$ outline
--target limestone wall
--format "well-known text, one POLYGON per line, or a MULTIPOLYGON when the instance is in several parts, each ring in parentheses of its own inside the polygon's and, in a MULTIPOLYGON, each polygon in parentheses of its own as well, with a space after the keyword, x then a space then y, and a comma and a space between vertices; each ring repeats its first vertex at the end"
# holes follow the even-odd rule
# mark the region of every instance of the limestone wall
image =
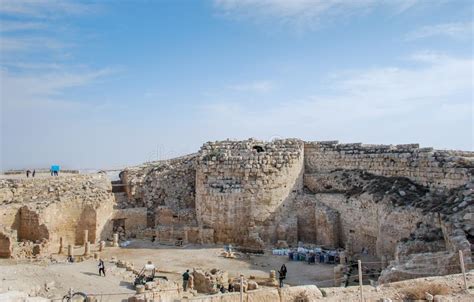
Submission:
POLYGON ((84 230, 89 230, 89 241, 94 242, 99 240, 103 226, 112 213, 114 202, 110 182, 106 176, 101 174, 92 174, 29 179, 0 179, 0 217, 0 227, 11 231, 16 240, 40 241, 45 240, 56 243, 61 236, 66 244, 83 244, 84 230))
POLYGON ((0 258, 10 258, 12 255, 12 238, 11 234, 4 229, 0 229, 0 258))
POLYGON ((336 141, 328 142, 305 142, 305 167, 306 173, 325 173, 340 169, 360 169, 378 175, 393 177, 407 177, 416 182, 423 185, 452 188, 460 186, 473 179, 474 167, 474 152, 433 150, 432 148, 419 148, 419 144, 399 145, 374 145, 352 144, 340 144, 336 141))
POLYGON ((138 208, 118 209, 113 209, 112 214, 105 224, 102 229, 101 236, 103 238, 108 238, 112 239, 113 233, 118 232, 117 227, 123 227, 124 236, 129 237, 135 237, 147 228, 147 208, 143 207, 138 208))
POLYGON ((285 225, 284 207, 290 207, 296 195, 302 189, 303 147, 302 141, 296 140, 279 140, 271 142, 263 142, 250 139, 246 141, 226 141, 206 144, 201 148, 196 167, 196 214, 200 228, 214 229, 214 242, 224 243, 229 242, 250 246, 254 245, 258 246, 265 242, 275 242, 277 238, 277 227, 285 225))
POLYGON ((314 195, 315 200, 322 203, 338 212, 340 216, 339 234, 340 238, 340 242, 344 243, 351 252, 360 253, 363 248, 367 248, 370 254, 380 257, 385 256, 389 259, 393 259, 395 254, 397 244, 402 238, 406 238, 415 230, 418 223, 430 218, 423 214, 420 209, 394 207, 391 203, 384 201, 374 202, 373 196, 366 194, 356 197, 348 197, 344 194, 324 193, 319 193, 314 195))
POLYGON ((170 160, 147 163, 143 165, 126 169, 121 174, 121 178, 122 182, 125 186, 128 201, 125 207, 147 207, 147 223, 148 227, 155 227, 170 226, 177 227, 196 224, 195 209, 195 159, 196 155, 189 155, 182 157, 170 160), (163 216, 161 210, 167 209, 170 219, 165 221, 158 218, 163 216))

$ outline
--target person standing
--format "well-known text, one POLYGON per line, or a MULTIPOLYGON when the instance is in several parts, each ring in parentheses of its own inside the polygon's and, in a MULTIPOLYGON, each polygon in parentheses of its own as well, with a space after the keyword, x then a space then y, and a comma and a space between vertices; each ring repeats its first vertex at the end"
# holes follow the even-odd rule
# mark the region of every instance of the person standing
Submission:
POLYGON ((99 259, 99 265, 98 263, 99 271, 99 275, 100 277, 102 273, 105 278, 105 267, 104 263, 102 259, 99 259))
POLYGON ((31 172, 29 169, 26 171, 26 176, 28 179, 31 172))
POLYGON ((185 273, 184 272, 182 276, 183 278, 183 290, 186 291, 187 291, 188 283, 190 275, 189 272, 189 268, 185 273))
POLYGON ((286 268, 285 264, 283 264, 280 269, 279 271, 279 275, 280 287, 281 289, 283 286, 283 281, 286 277, 287 272, 287 268, 286 268))
POLYGON ((34 178, 35 176, 35 172, 36 174, 35 170, 35 168, 32 173, 32 177, 34 178))

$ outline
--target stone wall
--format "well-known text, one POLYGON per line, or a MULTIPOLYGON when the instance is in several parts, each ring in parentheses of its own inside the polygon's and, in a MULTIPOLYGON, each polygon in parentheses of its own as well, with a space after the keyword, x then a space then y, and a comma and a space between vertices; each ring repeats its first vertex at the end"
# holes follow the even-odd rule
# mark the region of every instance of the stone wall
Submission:
POLYGON ((341 246, 339 233, 340 223, 340 216, 338 212, 319 201, 312 195, 307 194, 298 195, 290 212, 296 213, 297 225, 297 237, 299 241, 310 243, 316 243, 323 246, 330 247, 337 247, 341 246))
POLYGON ((339 144, 336 140, 327 142, 305 142, 305 167, 306 173, 325 173, 340 169, 349 170, 358 169, 378 175, 390 177, 406 177, 420 184, 430 186, 452 188, 460 186, 473 179, 474 167, 474 152, 434 150, 430 148, 419 148, 419 144, 397 145, 374 145, 352 144, 339 144))
POLYGON ((137 235, 142 233, 147 227, 147 207, 141 207, 139 208, 117 209, 113 210, 112 214, 105 224, 102 229, 101 236, 103 238, 107 238, 112 239, 113 233, 120 233, 123 237, 128 238, 132 237, 133 238, 137 237, 137 235), (119 229, 120 227, 124 230, 119 229))
POLYGON ((0 229, 0 258, 9 258, 11 257, 13 252, 12 249, 12 238, 11 234, 4 229, 0 229))
POLYGON ((128 202, 124 207, 146 207, 148 210, 147 216, 148 218, 147 223, 148 227, 159 227, 167 225, 175 227, 196 224, 195 210, 195 169, 194 165, 196 155, 189 155, 175 159, 148 163, 143 165, 126 169, 120 175, 122 182, 125 186, 128 202), (164 223, 160 221, 158 209, 165 209, 169 209, 169 214, 172 219, 164 223))
MULTIPOLYGON (((277 242, 277 226, 286 224, 283 207, 289 207, 297 193, 302 190, 303 146, 302 140, 278 140, 271 142, 263 142, 250 139, 246 141, 227 141, 212 143, 207 143, 201 148, 196 167, 196 214, 200 229, 210 228, 214 230, 214 243, 226 243, 231 242, 259 248, 265 242, 277 242)), ((297 238, 284 238, 293 241, 297 238)))
POLYGON ((110 182, 104 174, 95 174, 91 175, 79 175, 29 179, 0 179, 0 218, 0 227, 10 231, 12 240, 40 242, 45 240, 55 243, 59 242, 59 237, 63 238, 65 244, 83 244, 85 230, 89 230, 89 241, 96 242, 100 239, 103 226, 112 213, 114 202, 110 182))

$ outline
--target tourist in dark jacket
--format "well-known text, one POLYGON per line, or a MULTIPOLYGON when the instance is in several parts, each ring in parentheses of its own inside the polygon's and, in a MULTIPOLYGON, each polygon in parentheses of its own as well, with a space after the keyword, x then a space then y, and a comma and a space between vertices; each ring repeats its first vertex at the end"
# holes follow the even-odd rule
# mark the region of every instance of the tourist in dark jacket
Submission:
POLYGON ((189 274, 189 270, 185 270, 187 271, 182 275, 183 279, 183 290, 186 291, 187 291, 188 283, 190 275, 189 274))
POLYGON ((287 273, 287 269, 285 265, 286 264, 283 264, 278 272, 279 272, 279 275, 280 287, 283 287, 283 281, 286 277, 287 273))
POLYGON ((99 275, 100 277, 102 273, 105 278, 105 267, 104 263, 102 259, 99 259, 99 265, 98 263, 99 271, 99 275))

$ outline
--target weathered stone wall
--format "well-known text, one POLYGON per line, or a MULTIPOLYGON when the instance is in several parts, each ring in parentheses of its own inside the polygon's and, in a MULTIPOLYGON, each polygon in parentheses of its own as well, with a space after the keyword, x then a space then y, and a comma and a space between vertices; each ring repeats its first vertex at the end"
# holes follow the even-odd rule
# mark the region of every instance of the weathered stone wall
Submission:
POLYGON ((340 241, 346 244, 346 246, 352 253, 360 253, 363 248, 367 248, 369 253, 379 257, 386 256, 389 260, 394 258, 397 243, 403 238, 408 237, 416 228, 417 223, 424 220, 425 217, 420 209, 394 207, 391 203, 386 201, 374 202, 373 197, 367 193, 357 197, 349 197, 343 194, 323 193, 319 193, 314 195, 315 200, 319 201, 339 213, 340 217, 340 241))
POLYGON ((318 201, 313 195, 307 194, 299 194, 296 199, 292 208, 289 212, 296 213, 297 225, 297 235, 298 241, 313 243, 328 247, 338 247, 341 245, 339 236, 340 220, 339 213, 335 210, 318 201))
POLYGON ((306 173, 317 173, 321 174, 340 169, 350 170, 358 169, 378 175, 390 177, 406 177, 420 184, 430 186, 452 188, 460 186, 473 179, 474 167, 474 152, 433 150, 432 148, 419 148, 419 144, 399 145, 374 145, 352 144, 340 144, 336 141, 328 142, 305 142, 305 167, 306 173))
POLYGON ((284 207, 289 207, 297 194, 302 188, 303 156, 303 142, 298 140, 278 140, 271 142, 263 142, 250 139, 246 141, 227 141, 205 144, 200 151, 196 171, 196 213, 199 225, 201 229, 209 228, 214 230, 214 242, 224 243, 229 242, 259 247, 265 242, 275 242, 277 238, 277 229, 278 225, 285 227, 284 207))
POLYGON ((83 244, 84 230, 89 230, 89 241, 94 242, 99 241, 101 231, 112 212, 114 202, 110 182, 106 176, 101 174, 80 175, 30 179, 0 179, 0 216, 0 226, 13 232, 16 240, 38 241, 47 240, 56 244, 61 236, 66 244, 83 244))
POLYGON ((146 207, 148 210, 147 217, 147 223, 148 227, 154 227, 169 226, 178 227, 188 225, 196 225, 195 208, 195 161, 196 155, 190 155, 174 159, 147 163, 143 165, 126 169, 121 174, 121 179, 124 186, 129 201, 123 207, 146 207), (170 220, 163 221, 159 219, 160 215, 164 209, 168 209, 170 220))
POLYGON ((147 207, 142 207, 138 208, 118 209, 113 209, 112 214, 103 227, 101 234, 101 238, 108 238, 112 239, 113 232, 118 232, 117 228, 123 224, 123 232, 120 232, 126 237, 135 237, 139 234, 141 234, 143 230, 147 228, 147 207))
POLYGON ((11 257, 13 252, 12 249, 12 239, 11 234, 4 229, 0 228, 0 258, 9 258, 11 257))

